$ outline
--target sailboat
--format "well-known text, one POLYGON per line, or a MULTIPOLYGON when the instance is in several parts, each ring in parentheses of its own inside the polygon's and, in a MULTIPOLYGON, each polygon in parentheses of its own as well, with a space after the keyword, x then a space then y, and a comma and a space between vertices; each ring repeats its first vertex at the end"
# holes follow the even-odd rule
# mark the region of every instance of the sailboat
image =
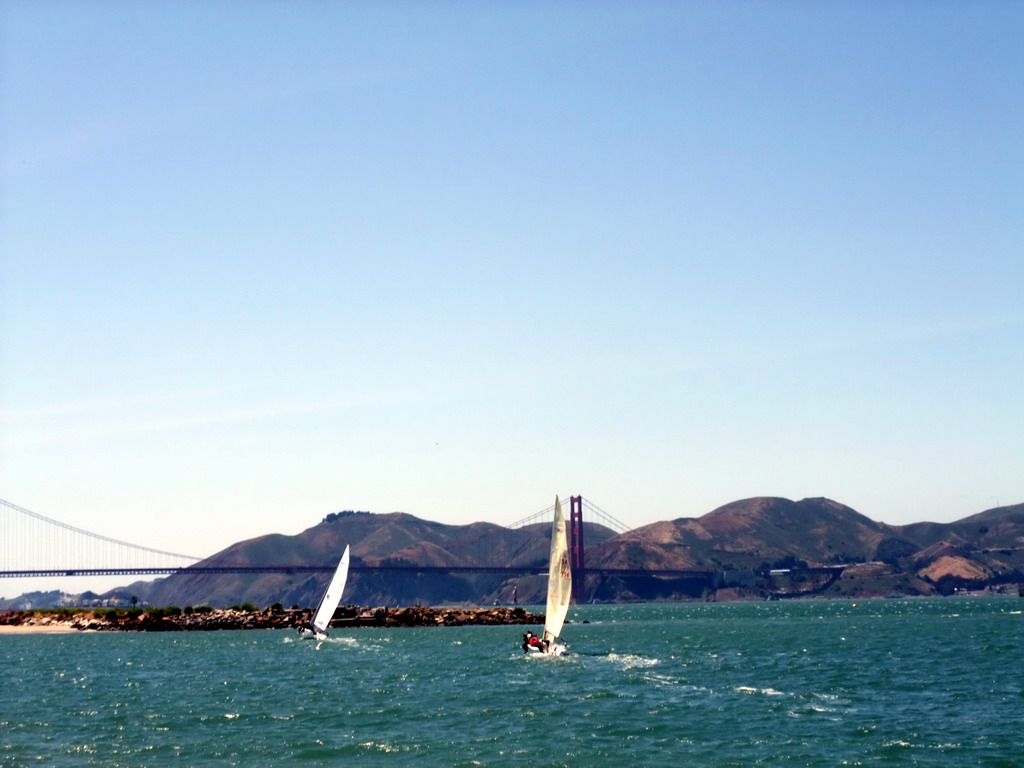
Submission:
POLYGON ((327 629, 341 598, 348 576, 350 553, 350 547, 347 545, 328 586, 314 615, 313 622, 302 630, 302 636, 315 638, 319 643, 328 637, 327 629))
POLYGON ((572 582, 565 517, 559 500, 556 495, 554 517, 552 527, 545 623, 543 635, 538 645, 526 643, 525 647, 528 652, 556 655, 562 655, 566 650, 566 645, 557 642, 568 612, 571 595, 572 582))

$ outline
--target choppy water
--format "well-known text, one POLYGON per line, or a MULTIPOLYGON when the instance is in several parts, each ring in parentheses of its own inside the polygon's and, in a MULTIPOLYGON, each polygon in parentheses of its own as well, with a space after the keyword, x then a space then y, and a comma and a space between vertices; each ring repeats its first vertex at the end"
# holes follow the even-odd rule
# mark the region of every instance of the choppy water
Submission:
POLYGON ((521 628, 483 627, 336 631, 320 650, 284 631, 149 634, 0 635, 0 766, 268 765, 297 760, 309 765, 401 766, 716 766, 1021 766, 1024 762, 1024 600, 1017 598, 949 599, 609 606, 575 607, 565 633, 573 655, 557 658, 526 657, 518 650, 521 628))

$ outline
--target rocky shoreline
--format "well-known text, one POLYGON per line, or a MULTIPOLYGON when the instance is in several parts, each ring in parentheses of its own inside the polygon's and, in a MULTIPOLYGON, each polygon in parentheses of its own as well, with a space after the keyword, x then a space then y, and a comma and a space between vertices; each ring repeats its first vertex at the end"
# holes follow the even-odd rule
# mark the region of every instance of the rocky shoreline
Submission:
MULTIPOLYGON (((262 611, 239 609, 180 610, 176 609, 146 609, 93 611, 88 610, 16 611, 0 615, 0 632, 7 628, 42 631, 202 631, 268 629, 298 629, 312 618, 309 610, 270 608, 262 611)), ((543 614, 535 614, 518 607, 468 608, 434 608, 419 606, 398 609, 346 606, 338 609, 330 626, 335 628, 356 627, 403 627, 540 624, 545 620, 543 614)))

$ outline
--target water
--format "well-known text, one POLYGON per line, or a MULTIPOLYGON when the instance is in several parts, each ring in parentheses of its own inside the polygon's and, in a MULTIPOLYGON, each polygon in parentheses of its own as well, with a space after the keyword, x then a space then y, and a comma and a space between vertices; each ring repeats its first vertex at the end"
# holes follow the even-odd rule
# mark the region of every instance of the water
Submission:
POLYGON ((6 683, 0 696, 0 765, 99 766, 225 765, 272 766, 287 760, 313 765, 451 766, 699 766, 1021 766, 1024 749, 1024 601, 1014 597, 953 599, 785 602, 574 607, 565 634, 573 654, 560 658, 524 656, 519 649, 520 627, 481 627, 335 631, 321 649, 284 631, 147 634, 0 635, 0 670, 6 683))

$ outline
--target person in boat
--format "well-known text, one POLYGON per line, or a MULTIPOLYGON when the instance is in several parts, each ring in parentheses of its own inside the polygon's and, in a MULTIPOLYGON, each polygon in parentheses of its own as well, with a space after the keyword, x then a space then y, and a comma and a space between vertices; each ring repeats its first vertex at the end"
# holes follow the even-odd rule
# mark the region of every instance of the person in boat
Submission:
POLYGON ((538 636, 530 630, 524 634, 523 650, 527 652, 532 648, 545 654, 548 651, 549 643, 548 641, 538 636))

